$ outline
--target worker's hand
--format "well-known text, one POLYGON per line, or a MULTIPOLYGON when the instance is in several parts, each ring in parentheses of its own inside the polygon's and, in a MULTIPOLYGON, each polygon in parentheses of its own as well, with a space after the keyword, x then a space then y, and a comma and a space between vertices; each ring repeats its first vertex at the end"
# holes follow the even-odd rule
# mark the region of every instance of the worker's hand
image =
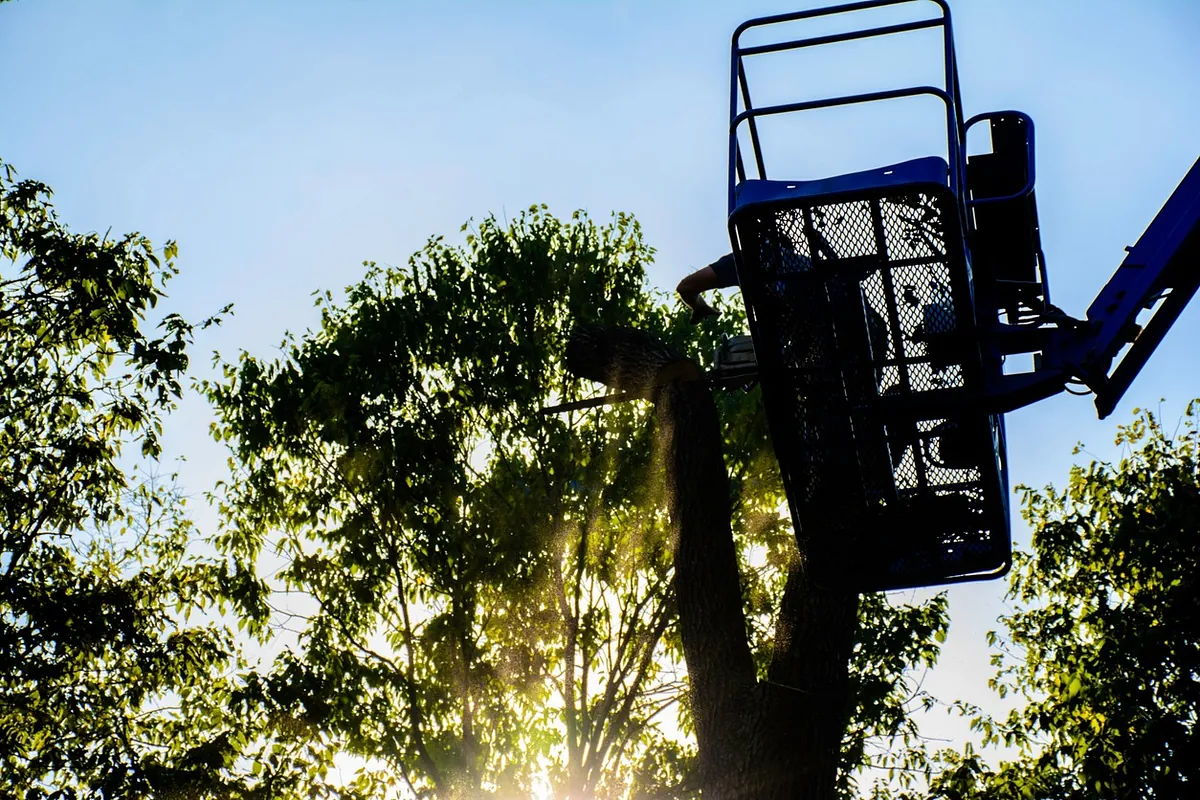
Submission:
POLYGON ((692 307, 692 314, 690 320, 691 325, 697 324, 706 318, 714 316, 719 316, 720 312, 707 303, 702 297, 698 297, 692 307))

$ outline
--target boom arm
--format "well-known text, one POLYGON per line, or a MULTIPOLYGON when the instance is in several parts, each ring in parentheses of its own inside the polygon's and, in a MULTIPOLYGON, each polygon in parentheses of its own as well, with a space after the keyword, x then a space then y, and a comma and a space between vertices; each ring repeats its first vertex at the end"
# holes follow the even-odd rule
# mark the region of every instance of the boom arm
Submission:
POLYGON ((984 351, 997 355, 1039 351, 1034 372, 997 375, 986 380, 982 391, 975 397, 975 409, 992 413, 1005 413, 1061 392, 1069 381, 1080 381, 1094 391, 1096 408, 1100 419, 1109 415, 1200 286, 1200 158, 1177 187, 1088 309, 1085 320, 1076 320, 1049 306, 1042 322, 1050 327, 994 323, 979 331, 984 351), (1142 328, 1136 319, 1144 309, 1154 312, 1142 328))
POLYGON ((1084 351, 1071 359, 1083 367, 1081 376, 1096 393, 1095 403, 1100 419, 1109 415, 1196 291, 1200 281, 1200 163, 1198 159, 1088 309, 1087 320, 1097 330, 1084 351), (1137 328, 1136 318, 1143 309, 1153 309, 1153 314, 1142 329, 1137 328), (1124 345, 1132 340, 1132 345, 1110 373, 1109 367, 1124 345))

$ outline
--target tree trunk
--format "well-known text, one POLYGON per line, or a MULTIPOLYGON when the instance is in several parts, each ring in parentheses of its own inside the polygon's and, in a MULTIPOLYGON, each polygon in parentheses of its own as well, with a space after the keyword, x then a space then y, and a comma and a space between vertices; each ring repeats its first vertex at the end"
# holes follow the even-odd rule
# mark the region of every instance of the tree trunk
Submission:
POLYGON ((660 440, 666 455, 669 510, 675 535, 675 589, 698 742, 703 793, 706 800, 834 799, 841 740, 851 707, 848 667, 856 621, 857 596, 837 577, 843 572, 824 549, 807 548, 801 539, 801 558, 789 576, 777 625, 776 648, 766 681, 758 681, 749 646, 731 525, 728 478, 723 461, 719 421, 710 390, 700 379, 701 369, 650 335, 633 329, 580 326, 567 346, 567 369, 576 375, 653 400, 660 440))

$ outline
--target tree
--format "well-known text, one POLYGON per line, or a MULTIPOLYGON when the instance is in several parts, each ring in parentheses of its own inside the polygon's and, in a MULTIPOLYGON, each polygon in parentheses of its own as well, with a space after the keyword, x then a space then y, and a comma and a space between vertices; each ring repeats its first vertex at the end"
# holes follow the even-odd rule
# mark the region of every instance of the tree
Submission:
MULTIPOLYGON (((692 795, 699 786, 692 747, 677 736, 667 712, 685 696, 673 574, 678 569, 661 476, 668 456, 648 409, 636 402, 548 417, 537 409, 579 398, 582 387, 563 368, 564 347, 577 321, 645 328, 682 347, 710 353, 721 333, 737 331, 741 320, 729 309, 720 326, 695 328, 645 292, 643 270, 652 253, 628 215, 599 227, 581 213, 562 223, 536 206, 506 227, 489 217, 457 247, 435 237, 405 268, 369 268, 341 305, 323 295, 321 329, 284 343, 285 357, 269 363, 245 354, 205 388, 219 414, 215 435, 230 444, 235 476, 219 489, 225 528, 221 545, 240 560, 259 559, 273 536, 284 561, 279 592, 308 598, 278 612, 298 615, 299 636, 262 689, 281 708, 328 733, 342 748, 382 765, 415 793, 450 797, 529 792, 544 773, 559 796, 692 795)), ((771 663, 773 624, 795 547, 756 394, 731 393, 720 398, 733 483, 720 491, 739 534, 726 544, 746 661, 752 673, 771 663)), ((863 609, 872 624, 856 644, 854 677, 861 701, 846 739, 845 791, 872 738, 912 734, 903 714, 911 665, 931 662, 946 621, 944 603, 899 610, 874 597, 863 609)), ((700 721, 684 703, 677 722, 685 732, 700 721)), ((835 767, 845 731, 833 733, 835 767)))
POLYGON ((470 235, 466 252, 434 238, 405 271, 371 267, 341 309, 323 297, 321 330, 299 342, 289 341, 287 359, 266 365, 246 354, 207 389, 220 414, 217 436, 230 441, 240 474, 222 489, 228 548, 255 555, 273 529, 282 530, 283 588, 311 596, 317 607, 305 615, 300 654, 283 658, 270 691, 360 755, 380 760, 414 790, 447 797, 474 796, 485 790, 528 793, 542 765, 564 792, 595 793, 610 766, 639 754, 671 680, 663 665, 668 606, 664 527, 653 512, 650 449, 633 405, 610 410, 611 427, 587 425, 588 415, 542 416, 536 410, 568 394, 557 359, 564 321, 586 309, 615 321, 638 319, 649 312, 640 294, 643 264, 649 253, 630 217, 600 228, 580 214, 564 225, 535 208, 504 230, 491 218, 470 235))
POLYGON ((180 394, 188 347, 198 327, 171 313, 160 319, 158 335, 145 330, 169 278, 176 273, 173 242, 158 250, 136 232, 116 239, 70 232, 56 217, 46 185, 18 179, 10 165, 0 163, 0 464, 0 720, 0 798, 81 797, 228 796, 259 791, 277 798, 304 778, 306 797, 321 786, 304 771, 321 765, 300 755, 260 772, 250 765, 268 743, 286 753, 302 751, 305 740, 271 735, 259 707, 239 700, 238 653, 229 629, 213 621, 187 622, 192 613, 202 618, 221 597, 240 597, 248 574, 195 552, 196 533, 186 516, 183 497, 170 480, 155 473, 139 480, 137 467, 153 469, 163 421, 180 394), (141 459, 124 452, 130 444, 139 448, 141 459))
MULTIPOLYGON (((666 482, 675 540, 675 588, 681 637, 691 685, 691 701, 699 750, 699 781, 706 798, 832 798, 850 790, 850 771, 861 764, 862 752, 844 747, 851 720, 865 711, 864 663, 890 653, 863 647, 868 642, 879 644, 878 630, 859 629, 860 610, 890 610, 885 602, 862 605, 850 581, 845 548, 824 546, 822 537, 835 538, 835 531, 807 532, 785 563, 786 578, 774 617, 775 629, 764 668, 756 667, 753 642, 747 638, 735 539, 731 528, 728 484, 717 408, 697 365, 653 335, 638 329, 589 325, 577 329, 567 350, 568 368, 577 376, 652 398, 666 459, 666 482)), ((944 635, 945 619, 934 605, 904 620, 909 624, 890 642, 892 655, 914 649, 931 663, 936 654, 929 639, 944 635)), ((866 719, 878 725, 879 717, 866 713, 866 719)), ((894 681, 882 696, 892 697, 894 681)))
POLYGON ((1200 617, 1196 612, 1200 563, 1200 439, 1193 401, 1173 434, 1168 434, 1154 414, 1137 410, 1134 423, 1119 428, 1116 441, 1126 452, 1118 464, 1098 463, 1073 468, 1064 491, 1023 489, 1024 516, 1033 528, 1032 551, 1017 558, 1008 595, 1016 609, 1004 618, 1005 636, 989 635, 1002 649, 994 660, 1001 669, 993 685, 1001 693, 1023 697, 1025 704, 999 722, 977 712, 973 723, 988 744, 1005 744, 1020 755, 992 770, 975 751, 945 755, 949 763, 935 784, 935 796, 950 798, 1174 798, 1190 796, 1200 776, 1196 726, 1200 703, 1200 617))

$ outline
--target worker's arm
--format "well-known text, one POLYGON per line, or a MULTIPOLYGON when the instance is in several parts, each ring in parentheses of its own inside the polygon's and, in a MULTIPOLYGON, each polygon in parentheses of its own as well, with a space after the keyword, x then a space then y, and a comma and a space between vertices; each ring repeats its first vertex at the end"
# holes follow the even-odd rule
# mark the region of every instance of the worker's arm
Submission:
POLYGON ((737 285, 737 277, 732 254, 728 254, 712 264, 690 274, 680 281, 677 287, 677 291, 683 303, 693 312, 691 321, 695 323, 709 316, 717 315, 719 312, 714 309, 700 296, 703 292, 719 288, 724 288, 737 285))

